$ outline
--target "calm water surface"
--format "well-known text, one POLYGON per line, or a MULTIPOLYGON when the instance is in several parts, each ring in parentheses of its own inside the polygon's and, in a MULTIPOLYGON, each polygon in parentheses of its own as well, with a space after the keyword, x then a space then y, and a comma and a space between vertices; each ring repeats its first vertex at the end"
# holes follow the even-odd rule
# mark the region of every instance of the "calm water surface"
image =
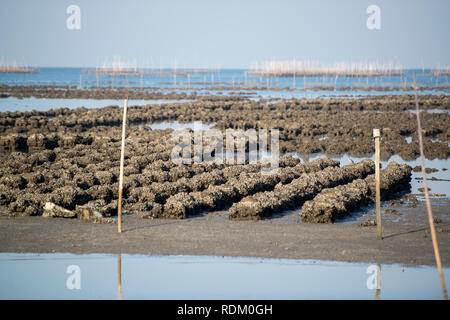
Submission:
MULTIPOLYGON (((438 273, 435 267, 407 267, 399 265, 384 265, 307 260, 220 257, 202 256, 163 256, 92 254, 84 255, 62 254, 34 254, 0 253, 0 299, 210 299, 441 299, 442 295, 438 273)), ((447 280, 450 276, 450 268, 445 268, 444 273, 447 280)))

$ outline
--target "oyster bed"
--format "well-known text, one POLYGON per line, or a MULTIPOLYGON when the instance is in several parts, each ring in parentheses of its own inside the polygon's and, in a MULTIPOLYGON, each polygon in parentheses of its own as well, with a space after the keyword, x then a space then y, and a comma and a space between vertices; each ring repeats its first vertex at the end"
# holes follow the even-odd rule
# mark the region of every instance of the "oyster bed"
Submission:
MULTIPOLYGON (((229 219, 259 219, 293 208, 308 200, 318 203, 326 198, 346 208, 344 213, 366 203, 370 197, 370 185, 373 163, 367 161, 339 168, 337 162, 329 159, 303 163, 289 155, 280 157, 280 169, 276 175, 262 176, 260 164, 229 165, 218 163, 205 163, 186 165, 175 165, 171 160, 171 150, 177 144, 171 139, 173 130, 153 130, 147 125, 161 121, 217 123, 213 128, 224 132, 227 128, 244 129, 278 129, 280 133, 280 152, 306 154, 316 152, 335 154, 363 155, 373 153, 372 127, 382 128, 381 155, 385 158, 397 153, 406 159, 414 159, 419 155, 415 115, 406 111, 414 109, 413 96, 368 97, 359 99, 287 100, 276 102, 264 100, 250 100, 240 97, 207 97, 191 102, 131 107, 128 113, 129 126, 126 147, 124 193, 124 210, 129 213, 140 213, 147 218, 185 218, 202 212, 230 208, 229 219), (359 190, 346 201, 339 195, 355 188, 359 190), (353 205, 346 206, 347 201, 353 205)), ((117 209, 121 125, 122 113, 119 107, 107 107, 96 109, 84 108, 21 112, 0 112, 0 190, 0 205, 7 208, 4 213, 10 215, 40 215, 46 203, 50 202, 68 210, 76 210, 77 206, 93 206, 105 217, 115 216, 117 209)), ((443 110, 441 113, 423 112, 424 146, 426 158, 449 158, 449 97, 441 95, 419 97, 420 108, 424 110, 443 110)), ((315 222, 332 222, 339 212, 326 219, 309 219, 315 222)), ((390 193, 396 185, 394 184, 385 190, 390 193)), ((321 213, 326 209, 310 209, 321 213)), ((399 166, 394 172, 403 172, 399 166)))

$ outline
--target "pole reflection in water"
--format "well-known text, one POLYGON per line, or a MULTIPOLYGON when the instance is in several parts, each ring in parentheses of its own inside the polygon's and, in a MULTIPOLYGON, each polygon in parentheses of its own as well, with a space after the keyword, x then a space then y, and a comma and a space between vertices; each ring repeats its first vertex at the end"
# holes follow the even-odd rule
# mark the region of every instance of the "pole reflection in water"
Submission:
POLYGON ((117 299, 120 300, 122 300, 122 289, 121 272, 121 254, 118 254, 117 266, 118 270, 118 295, 117 299))
POLYGON ((376 292, 375 299, 378 300, 380 299, 381 287, 381 265, 379 264, 377 264, 377 278, 376 292))

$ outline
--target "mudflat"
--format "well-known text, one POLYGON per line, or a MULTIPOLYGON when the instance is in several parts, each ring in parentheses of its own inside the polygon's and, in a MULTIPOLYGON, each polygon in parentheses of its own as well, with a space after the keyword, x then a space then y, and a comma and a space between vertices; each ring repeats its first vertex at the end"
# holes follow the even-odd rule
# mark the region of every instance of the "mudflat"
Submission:
MULTIPOLYGON (((137 215, 124 215, 123 220, 123 233, 117 234, 117 224, 95 224, 77 219, 47 218, 31 216, 21 217, 0 216, 0 252, 34 252, 39 253, 62 252, 79 254, 94 253, 115 253, 165 255, 202 255, 331 260, 340 261, 374 263, 392 263, 408 265, 436 265, 424 203, 422 202, 415 208, 399 208, 400 212, 405 219, 401 221, 386 218, 383 222, 383 240, 376 240, 376 227, 360 227, 358 221, 330 224, 302 223, 297 214, 287 215, 259 221, 235 221, 227 219, 226 212, 213 212, 198 217, 178 220, 162 219, 144 219, 137 215)), ((450 223, 444 220, 436 225, 437 234, 442 262, 444 266, 450 266, 450 223)), ((433 203, 433 212, 436 217, 448 216, 449 199, 442 199, 433 203)))

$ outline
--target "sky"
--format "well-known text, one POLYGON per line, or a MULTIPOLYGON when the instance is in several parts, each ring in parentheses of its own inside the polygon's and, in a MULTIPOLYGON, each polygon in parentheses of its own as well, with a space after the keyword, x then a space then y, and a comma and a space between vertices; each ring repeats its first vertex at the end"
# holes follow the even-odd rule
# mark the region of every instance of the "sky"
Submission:
POLYGON ((450 42, 448 36, 450 29, 450 0, 395 1, 359 0, 317 0, 313 1, 287 0, 189 0, 95 0, 2 0, 0 14, 0 60, 41 67, 99 67, 104 60, 119 57, 123 60, 136 60, 138 67, 248 68, 255 61, 294 59, 316 61, 326 64, 337 62, 375 62, 400 64, 405 68, 433 68, 450 66, 450 42), (380 9, 380 30, 369 30, 366 23, 370 15, 365 12, 369 5, 377 5, 380 9), (80 7, 80 30, 67 29, 67 21, 70 16, 66 11, 71 4, 80 7))

